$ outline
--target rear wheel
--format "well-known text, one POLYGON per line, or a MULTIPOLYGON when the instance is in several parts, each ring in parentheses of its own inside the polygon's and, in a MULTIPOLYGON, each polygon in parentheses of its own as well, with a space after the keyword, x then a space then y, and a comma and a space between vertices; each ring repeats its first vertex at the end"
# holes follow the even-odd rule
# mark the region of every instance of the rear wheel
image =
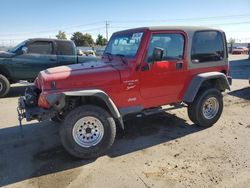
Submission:
POLYGON ((0 74, 0 97, 5 97, 8 93, 10 89, 10 85, 9 81, 5 76, 0 74))
POLYGON ((115 122, 108 112, 101 108, 96 106, 90 105, 84 105, 73 110, 65 117, 65 121, 61 127, 60 134, 62 143, 66 150, 72 155, 78 158, 88 159, 97 157, 105 153, 112 145, 114 141, 116 134, 116 127, 115 122))
POLYGON ((223 110, 223 98, 221 93, 218 89, 212 88, 205 88, 198 92, 198 93, 194 101, 188 105, 188 114, 191 121, 200 126, 209 127, 216 123, 220 117, 223 110))

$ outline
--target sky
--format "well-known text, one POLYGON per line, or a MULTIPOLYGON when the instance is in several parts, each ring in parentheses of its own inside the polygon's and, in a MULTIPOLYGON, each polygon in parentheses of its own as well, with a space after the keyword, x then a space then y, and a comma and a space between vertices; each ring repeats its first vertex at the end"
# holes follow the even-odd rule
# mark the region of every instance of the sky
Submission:
POLYGON ((82 0, 0 0, 0 45, 14 45, 28 38, 43 37, 49 37, 54 38, 59 30, 65 31, 69 39, 73 32, 79 31, 85 33, 90 33, 95 39, 98 34, 106 35, 106 21, 108 24, 108 33, 109 37, 113 32, 130 28, 145 26, 166 25, 199 25, 222 29, 226 32, 227 38, 234 38, 239 42, 250 42, 250 0, 158 0, 82 0))

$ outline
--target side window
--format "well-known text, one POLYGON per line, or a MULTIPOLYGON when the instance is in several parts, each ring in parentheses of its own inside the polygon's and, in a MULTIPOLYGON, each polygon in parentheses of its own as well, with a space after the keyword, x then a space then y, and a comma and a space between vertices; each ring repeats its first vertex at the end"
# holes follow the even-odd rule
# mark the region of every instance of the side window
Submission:
POLYGON ((183 59, 184 51, 184 36, 181 34, 153 34, 151 38, 149 46, 147 55, 146 62, 152 62, 153 60, 153 52, 155 47, 158 47, 164 49, 163 60, 179 60, 183 59))
POLYGON ((73 43, 66 41, 57 41, 57 55, 74 55, 75 51, 75 45, 74 47, 73 43))
POLYGON ((28 50, 27 53, 30 54, 52 54, 53 48, 52 42, 48 42, 39 41, 32 43, 28 46, 28 50))
POLYGON ((217 31, 199 31, 194 34, 192 48, 191 56, 191 60, 195 63, 201 63, 213 61, 219 61, 224 59, 224 48, 223 37, 221 33, 217 31))

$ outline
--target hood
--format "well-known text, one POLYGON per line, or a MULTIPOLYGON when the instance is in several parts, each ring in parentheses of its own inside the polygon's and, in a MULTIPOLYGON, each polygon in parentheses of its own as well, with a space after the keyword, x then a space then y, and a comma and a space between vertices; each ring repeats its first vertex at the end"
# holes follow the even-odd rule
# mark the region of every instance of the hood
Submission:
POLYGON ((4 51, 0 51, 0 58, 5 58, 12 57, 14 54, 10 52, 4 51))
POLYGON ((46 72, 49 74, 55 74, 69 72, 74 72, 79 70, 88 69, 97 68, 107 66, 107 63, 105 63, 99 60, 95 60, 97 61, 91 61, 84 63, 74 64, 66 66, 61 66, 47 69, 46 72))
POLYGON ((95 61, 91 62, 82 64, 75 64, 67 66, 62 66, 48 69, 40 73, 38 79, 38 84, 42 89, 47 90, 51 90, 54 86, 56 89, 69 90, 73 89, 75 90, 88 87, 89 88, 99 88, 104 85, 106 86, 110 86, 114 84, 120 84, 120 74, 118 70, 111 66, 111 64, 105 63, 101 61, 95 61))

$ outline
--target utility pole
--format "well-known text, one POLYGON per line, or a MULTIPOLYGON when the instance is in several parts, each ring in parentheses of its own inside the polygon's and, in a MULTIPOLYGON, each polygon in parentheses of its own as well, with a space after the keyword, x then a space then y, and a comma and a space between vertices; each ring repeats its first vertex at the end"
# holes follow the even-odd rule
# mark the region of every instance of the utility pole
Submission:
POLYGON ((108 41, 108 28, 109 24, 107 20, 106 22, 106 38, 108 41))

